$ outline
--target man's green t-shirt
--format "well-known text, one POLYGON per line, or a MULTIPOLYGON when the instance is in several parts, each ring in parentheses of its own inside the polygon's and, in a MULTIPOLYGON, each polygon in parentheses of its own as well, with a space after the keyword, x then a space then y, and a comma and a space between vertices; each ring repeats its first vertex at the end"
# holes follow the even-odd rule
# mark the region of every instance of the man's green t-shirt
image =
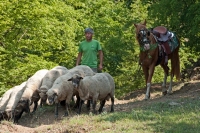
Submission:
POLYGON ((96 40, 93 39, 89 42, 85 41, 87 40, 81 42, 79 46, 79 47, 78 51, 82 53, 82 57, 81 62, 82 65, 86 65, 92 68, 97 68, 97 52, 100 50, 102 50, 100 43, 96 40))

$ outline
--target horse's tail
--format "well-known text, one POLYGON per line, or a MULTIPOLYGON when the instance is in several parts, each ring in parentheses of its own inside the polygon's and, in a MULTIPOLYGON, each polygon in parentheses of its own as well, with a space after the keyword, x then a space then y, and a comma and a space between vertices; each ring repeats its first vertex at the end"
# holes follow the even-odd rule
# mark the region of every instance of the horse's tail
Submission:
POLYGON ((180 40, 177 38, 179 44, 177 48, 174 50, 173 55, 171 61, 172 68, 171 73, 172 75, 176 77, 177 80, 180 80, 181 76, 180 71, 180 61, 179 54, 180 40))

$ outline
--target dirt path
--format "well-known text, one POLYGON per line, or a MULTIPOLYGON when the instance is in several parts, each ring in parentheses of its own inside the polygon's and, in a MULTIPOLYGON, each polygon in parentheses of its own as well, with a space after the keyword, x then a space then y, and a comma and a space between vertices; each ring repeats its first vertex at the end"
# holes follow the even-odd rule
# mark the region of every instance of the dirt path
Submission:
MULTIPOLYGON (((144 106, 152 104, 158 102, 164 102, 168 101, 171 102, 175 102, 180 99, 188 97, 193 98, 199 97, 200 91, 200 80, 195 80, 197 81, 192 81, 185 83, 177 83, 173 88, 173 94, 171 95, 162 96, 161 88, 160 84, 153 84, 151 90, 151 99, 149 100, 144 100, 144 97, 146 89, 144 88, 133 92, 128 94, 124 97, 119 99, 115 99, 115 112, 128 112, 135 108, 144 106)), ((59 107, 59 120, 56 122, 54 118, 54 109, 51 107, 44 109, 38 109, 36 114, 32 115, 28 115, 26 114, 19 120, 19 124, 15 125, 10 122, 3 121, 0 126, 0 133, 4 133, 5 131, 9 132, 22 133, 36 133, 33 129, 38 131, 45 129, 47 129, 51 125, 58 122, 62 119, 62 114, 64 114, 64 110, 63 107, 59 107)), ((107 101, 104 109, 107 111, 111 110, 110 109, 110 101, 107 101)), ((70 117, 72 117, 77 114, 75 112, 71 110, 70 113, 70 117)), ((87 113, 86 108, 84 110, 84 107, 82 113, 87 113)))

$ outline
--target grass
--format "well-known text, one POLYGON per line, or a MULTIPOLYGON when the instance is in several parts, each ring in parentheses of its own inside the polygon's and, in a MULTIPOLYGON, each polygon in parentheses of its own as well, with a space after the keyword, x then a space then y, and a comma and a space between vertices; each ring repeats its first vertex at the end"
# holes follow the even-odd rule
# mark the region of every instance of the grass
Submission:
MULTIPOLYGON (((86 114, 76 115, 69 117, 63 119, 57 122, 48 125, 41 130, 37 124, 34 126, 33 130, 38 133, 48 132, 63 133, 72 133, 76 132, 85 133, 198 133, 200 130, 200 105, 199 98, 186 98, 176 101, 177 105, 169 105, 170 101, 154 103, 148 106, 138 108, 134 108, 129 112, 113 112, 115 113, 104 112, 100 115, 86 114)), ((50 110, 53 114, 53 107, 47 106, 43 109, 38 111, 36 116, 43 115, 50 110)), ((0 124, 6 125, 10 124, 4 121, 0 124)), ((33 120, 37 123, 37 119, 33 120)), ((12 123, 11 126, 12 128, 12 123)))
POLYGON ((133 132, 140 133, 190 133, 188 132, 197 133, 200 131, 200 104, 199 99, 183 99, 178 101, 179 104, 174 106, 170 105, 169 106, 169 102, 160 103, 156 103, 146 107, 138 108, 133 109, 131 112, 121 112, 109 113, 105 112, 100 115, 91 115, 83 114, 78 116, 74 116, 70 118, 66 118, 61 122, 56 124, 49 130, 53 131, 58 130, 61 132, 79 132, 102 133, 135 133, 133 132))

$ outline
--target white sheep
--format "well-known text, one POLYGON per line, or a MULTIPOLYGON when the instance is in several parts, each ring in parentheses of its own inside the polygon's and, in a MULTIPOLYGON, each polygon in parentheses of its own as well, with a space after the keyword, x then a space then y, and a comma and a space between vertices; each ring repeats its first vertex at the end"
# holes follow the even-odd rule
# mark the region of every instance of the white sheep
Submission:
POLYGON ((6 117, 5 110, 8 102, 10 98, 10 96, 15 87, 13 87, 11 88, 4 93, 1 99, 0 104, 0 120, 4 119, 6 117))
MULTIPOLYGON (((93 70, 89 67, 85 65, 80 65, 76 66, 69 70, 71 71, 82 70, 83 71, 85 76, 90 76, 95 74, 95 72, 93 72, 93 70)), ((76 74, 74 73, 72 72, 72 74, 76 74)))
MULTIPOLYGON (((83 77, 77 74, 73 75, 74 76, 70 78, 69 81, 72 81, 73 85, 77 90, 79 93, 80 98, 83 100, 87 100, 92 99, 93 113, 96 113, 95 109, 96 107, 97 100, 100 100, 100 104, 99 113, 103 112, 102 111, 102 109, 105 104, 106 100, 110 100, 108 99, 111 98, 111 112, 115 111, 114 110, 114 99, 115 85, 114 80, 110 74, 106 73, 97 73, 93 76, 87 76, 83 77)), ((78 112, 80 115, 82 103, 79 108, 79 112, 78 112)))
POLYGON ((47 98, 46 92, 51 88, 55 80, 62 75, 66 74, 68 71, 69 70, 65 67, 61 66, 57 66, 47 72, 46 74, 43 78, 41 86, 38 90, 41 100, 40 106, 46 102, 47 98))
POLYGON ((23 82, 23 83, 17 86, 15 86, 11 94, 10 93, 10 97, 6 107, 5 111, 7 115, 8 119, 12 118, 13 112, 19 101, 20 100, 23 93, 25 89, 26 82, 23 82))
POLYGON ((0 102, 0 112, 4 112, 7 104, 9 100, 10 96, 12 92, 15 87, 12 87, 12 88, 6 91, 3 95, 0 102))
POLYGON ((40 98, 39 94, 37 90, 41 85, 41 82, 43 78, 46 74, 48 71, 47 69, 44 69, 37 71, 35 74, 28 79, 25 86, 24 85, 25 89, 20 100, 17 105, 14 111, 15 115, 14 113, 14 121, 18 121, 18 120, 21 116, 24 111, 27 112, 31 111, 30 110, 29 105, 31 105, 34 101, 34 107, 33 112, 35 112, 38 104, 38 102, 40 98))
POLYGON ((94 75, 94 73, 91 68, 90 68, 87 66, 80 65, 82 66, 77 66, 71 69, 69 69, 68 73, 57 78, 53 84, 52 88, 51 88, 46 92, 47 96, 47 103, 51 105, 54 103, 56 104, 55 109, 55 115, 56 119, 58 116, 58 103, 61 101, 65 100, 66 104, 65 116, 68 116, 69 112, 68 110, 69 106, 71 100, 73 95, 76 95, 77 97, 77 101, 75 106, 78 106, 80 98, 79 99, 78 92, 74 90, 72 84, 68 79, 72 77, 73 74, 79 74, 83 76, 88 75, 94 75))

